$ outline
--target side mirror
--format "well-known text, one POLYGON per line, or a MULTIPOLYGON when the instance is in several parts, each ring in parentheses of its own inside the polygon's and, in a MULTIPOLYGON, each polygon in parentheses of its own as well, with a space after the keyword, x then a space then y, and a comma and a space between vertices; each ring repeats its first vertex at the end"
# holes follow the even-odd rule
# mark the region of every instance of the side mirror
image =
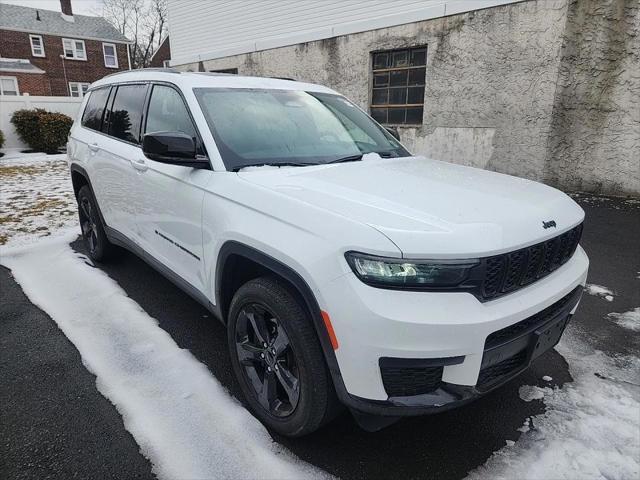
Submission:
POLYGON ((400 141, 400 136, 398 131, 396 127, 384 127, 396 140, 400 141))
POLYGON ((145 156, 150 159, 158 162, 191 167, 196 168, 209 168, 209 163, 208 159, 199 159, 196 152, 196 145, 194 139, 185 133, 179 132, 154 132, 143 135, 142 149, 145 156))

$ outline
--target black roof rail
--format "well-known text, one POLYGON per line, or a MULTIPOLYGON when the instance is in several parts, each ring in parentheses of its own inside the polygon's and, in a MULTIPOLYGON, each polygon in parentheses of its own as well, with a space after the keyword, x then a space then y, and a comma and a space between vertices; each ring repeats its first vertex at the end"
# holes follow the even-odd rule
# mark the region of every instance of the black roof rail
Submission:
POLYGON ((141 68, 139 69, 123 70, 106 75, 101 78, 107 78, 112 76, 124 74, 132 72, 143 71, 171 73, 179 74, 183 72, 172 68, 141 68))
POLYGON ((184 73, 174 68, 168 67, 146 67, 144 68, 134 69, 129 71, 138 71, 136 70, 144 71, 156 72, 175 73, 179 73, 177 74, 184 73))
POLYGON ((268 78, 284 80, 291 81, 297 81, 296 79, 287 77, 272 76, 268 77, 268 78))
POLYGON ((230 73, 218 72, 184 72, 187 73, 194 73, 202 75, 213 76, 233 76, 237 77, 240 76, 244 76, 242 75, 234 74, 230 73))

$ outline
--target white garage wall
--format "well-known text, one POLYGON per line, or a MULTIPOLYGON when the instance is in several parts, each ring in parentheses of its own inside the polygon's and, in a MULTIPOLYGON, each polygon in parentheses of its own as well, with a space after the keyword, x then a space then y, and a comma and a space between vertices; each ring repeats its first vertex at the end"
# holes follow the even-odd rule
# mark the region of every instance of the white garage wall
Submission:
POLYGON ((18 137, 10 120, 13 113, 17 110, 23 109, 42 108, 48 111, 62 113, 74 118, 82 102, 82 98, 63 97, 55 96, 32 96, 25 95, 21 96, 0 96, 0 129, 4 133, 5 139, 5 144, 3 148, 29 148, 18 137))
POLYGON ((169 0, 169 26, 172 57, 171 65, 178 65, 278 47, 435 18, 514 2, 519 0, 169 0))

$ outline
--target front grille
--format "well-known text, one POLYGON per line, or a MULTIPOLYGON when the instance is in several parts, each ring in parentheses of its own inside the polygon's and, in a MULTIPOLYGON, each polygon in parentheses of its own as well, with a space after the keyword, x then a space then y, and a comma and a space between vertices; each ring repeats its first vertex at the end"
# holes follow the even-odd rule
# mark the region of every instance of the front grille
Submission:
POLYGON ((486 367, 480 371, 477 387, 480 390, 488 387, 502 379, 520 370, 526 366, 527 358, 527 353, 525 349, 516 354, 492 366, 486 367))
POLYGON ((582 232, 582 224, 550 240, 508 253, 482 259, 480 267, 484 266, 484 275, 481 281, 481 286, 480 290, 481 300, 486 301, 514 291, 550 274, 569 260, 577 248, 582 232))
POLYGON ((485 350, 507 343, 517 338, 523 334, 533 331, 538 327, 543 325, 550 320, 570 303, 573 303, 571 307, 572 309, 581 294, 582 287, 579 286, 567 295, 543 310, 519 322, 492 333, 487 338, 485 345, 485 350))
POLYGON ((384 388, 389 397, 399 397, 419 395, 429 393, 435 391, 441 383, 443 368, 442 366, 425 367, 413 367, 409 366, 399 367, 386 366, 381 364, 381 372, 384 388))

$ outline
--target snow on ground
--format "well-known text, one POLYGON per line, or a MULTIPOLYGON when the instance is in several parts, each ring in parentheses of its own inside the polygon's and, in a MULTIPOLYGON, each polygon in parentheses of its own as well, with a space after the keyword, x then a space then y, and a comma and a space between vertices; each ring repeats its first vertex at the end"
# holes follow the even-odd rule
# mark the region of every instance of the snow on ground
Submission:
POLYGON ((526 402, 529 402, 533 400, 538 400, 544 398, 544 389, 536 386, 525 385, 520 387, 519 391, 519 395, 522 400, 526 402))
POLYGON ((606 287, 598 285, 592 284, 586 284, 584 291, 590 295, 598 296, 603 298, 609 301, 613 301, 614 297, 614 292, 606 287))
MULTIPOLYGON (((75 345, 88 369, 96 375, 98 388, 119 410, 126 425, 161 478, 281 478, 322 477, 326 474, 305 463, 274 442, 262 425, 231 397, 210 372, 187 351, 180 348, 112 279, 67 245, 78 235, 76 207, 64 155, 49 156, 41 154, 8 155, 0 159, 0 228, 1 262, 10 268, 30 300, 48 313, 75 345)), ((545 402, 546 413, 527 419, 519 430, 522 434, 516 442, 511 441, 468 477, 472 479, 606 478, 611 479, 640 478, 640 421, 640 360, 636 358, 611 358, 589 347, 569 328, 557 350, 567 359, 574 380, 560 388, 525 386, 520 389, 521 399, 545 402)), ((609 315, 619 324, 637 331, 639 308, 629 312, 609 315)), ((614 293, 606 287, 588 284, 586 291, 612 301, 614 293)))
POLYGON ((620 326, 628 329, 634 331, 640 331, 640 307, 638 307, 633 310, 627 312, 621 313, 610 313, 606 316, 611 319, 620 326))
POLYGON ((133 435, 145 456, 152 462, 154 472, 161 478, 169 479, 182 478, 292 478, 327 477, 324 473, 298 459, 272 440, 265 428, 226 391, 205 366, 196 360, 189 351, 179 348, 170 336, 104 272, 92 266, 87 258, 73 251, 68 244, 78 236, 76 229, 66 231, 64 236, 43 240, 38 245, 5 249, 2 259, 31 301, 49 314, 80 352, 84 364, 96 377, 97 387, 116 407, 123 417, 125 426, 133 435))
POLYGON ((530 386, 520 387, 521 398, 527 401, 541 399, 546 407, 546 412, 528 419, 520 430, 522 434, 514 444, 508 445, 497 452, 482 466, 470 473, 468 479, 598 479, 623 480, 640 477, 640 375, 640 360, 636 357, 612 358, 590 347, 569 330, 556 348, 567 361, 574 381, 555 388, 530 386))
POLYGON ((22 154, 16 151, 9 151, 0 160, 0 246, 6 246, 36 242, 39 238, 50 235, 57 230, 77 224, 77 210, 65 154, 47 155, 42 153, 22 154))

